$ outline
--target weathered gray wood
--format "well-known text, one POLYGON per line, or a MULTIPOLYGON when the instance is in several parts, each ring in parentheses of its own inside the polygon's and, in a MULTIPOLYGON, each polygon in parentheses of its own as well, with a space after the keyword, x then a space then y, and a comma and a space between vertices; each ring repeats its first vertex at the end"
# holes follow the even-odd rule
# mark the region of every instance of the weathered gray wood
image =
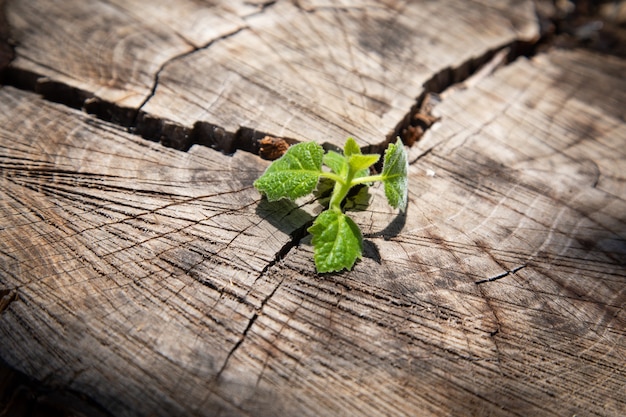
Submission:
MULTIPOLYGON (((124 129, 10 87, 0 87, 0 360, 49 386, 86 395, 113 415, 433 415, 578 415, 621 416, 626 406, 626 201, 625 61, 579 51, 551 51, 445 92, 434 116, 441 118, 411 150, 410 206, 406 216, 389 209, 378 186, 369 210, 351 213, 366 234, 365 257, 351 272, 319 276, 314 273, 310 243, 303 230, 320 207, 311 199, 294 204, 263 202, 251 185, 268 163, 241 151, 229 157, 200 146, 181 153, 128 135, 124 129)), ((52 99, 90 110, 122 124, 132 124, 139 108, 138 132, 182 148, 195 141, 227 150, 249 147, 264 134, 340 144, 346 135, 356 135, 362 145, 382 145, 426 88, 422 84, 462 75, 496 49, 538 35, 531 1, 360 2, 300 1, 183 2, 95 1, 44 2, 7 0, 7 28, 0 27, 0 47, 7 29, 17 46, 8 79, 52 99)))
POLYGON ((241 17, 259 10, 252 2, 226 2, 216 5, 188 0, 179 1, 171 8, 171 2, 161 1, 147 3, 135 0, 117 1, 84 0, 63 2, 6 0, 7 23, 11 38, 16 45, 16 58, 11 65, 11 77, 16 83, 38 91, 53 99, 78 107, 85 106, 89 111, 125 124, 132 124, 136 111, 150 95, 158 72, 169 61, 211 43, 214 39, 234 33, 245 25, 241 17))
MULTIPOLYGON (((0 263, 3 303, 0 330, 0 357, 28 375, 54 385, 86 392, 115 415, 182 415, 199 406, 233 347, 239 342, 251 318, 280 283, 262 273, 291 240, 289 234, 309 220, 305 205, 297 210, 285 204, 266 205, 251 185, 266 166, 259 158, 243 152, 229 158, 206 148, 195 148, 185 154, 126 135, 114 127, 58 105, 50 105, 35 96, 7 87, 0 89, 1 196, 0 201, 0 263), (266 219, 277 222, 276 228, 266 219)), ((212 407, 230 408, 228 400, 206 399, 212 407)))
POLYGON ((316 369, 299 387, 336 412, 362 414, 364 397, 375 414, 438 415, 623 415, 626 405, 626 207, 624 183, 626 174, 626 92, 626 62, 588 53, 555 51, 529 61, 522 59, 479 83, 474 89, 447 94, 435 113, 443 119, 412 151, 410 204, 407 213, 390 224, 393 212, 385 207, 382 191, 376 188, 373 209, 352 215, 367 234, 367 257, 348 273, 313 281, 312 249, 304 243, 275 272, 289 277, 273 296, 222 375, 237 380, 262 372, 273 383, 271 370, 288 375, 290 387, 297 386, 288 370, 316 369), (328 352, 326 361, 315 360, 322 352, 328 352), (305 349, 291 339, 307 340, 305 349), (330 395, 323 387, 333 386, 330 395))
POLYGON ((8 22, 17 45, 17 57, 11 66, 12 79, 51 98, 127 125, 135 124, 136 110, 143 109, 136 125, 142 135, 185 149, 192 142, 204 143, 230 152, 237 148, 253 148, 264 135, 339 144, 351 134, 363 145, 381 145, 390 137, 429 83, 433 87, 465 74, 495 50, 520 40, 530 41, 538 38, 538 28, 531 0, 514 2, 450 0, 443 2, 298 1, 258 2, 221 2, 201 4, 190 0, 177 3, 109 0, 66 1, 61 8, 57 3, 37 0, 9 1, 7 7, 8 22))
POLYGON ((406 216, 399 216, 385 206, 380 188, 374 188, 371 210, 351 213, 366 234, 366 257, 349 273, 319 276, 314 273, 308 237, 290 250, 290 237, 320 208, 314 203, 295 206, 263 204, 250 185, 267 163, 241 151, 230 158, 199 146, 184 154, 139 140, 105 123, 7 87, 0 90, 1 132, 0 264, 4 302, 0 322, 0 356, 12 366, 51 385, 83 391, 115 415, 575 415, 619 416, 626 405, 625 341, 626 329, 626 226, 624 192, 624 74, 626 63, 587 53, 555 51, 529 60, 521 59, 467 90, 448 93, 435 111, 441 119, 412 150, 410 205, 406 216))
MULTIPOLYGON (((202 48, 219 38, 233 34, 245 26, 243 17, 260 11, 260 5, 255 5, 255 1, 236 0, 225 2, 200 1, 188 0, 178 1, 173 5, 171 1, 163 0, 151 1, 148 6, 143 0, 108 0, 103 3, 109 3, 121 9, 139 22, 151 25, 163 25, 170 31, 174 33, 196 48, 202 48)), ((81 4, 77 3, 76 8, 84 8, 81 4)))
POLYGON ((341 146, 347 136, 354 136, 361 145, 375 146, 385 142, 385 138, 392 137, 397 126, 424 91, 424 85, 437 78, 455 76, 445 71, 453 69, 452 73, 466 73, 474 60, 481 60, 488 52, 520 40, 531 40, 539 36, 531 2, 517 2, 516 7, 497 9, 490 3, 459 1, 437 2, 390 2, 382 5, 378 2, 347 2, 338 5, 326 2, 279 2, 246 20, 247 26, 235 35, 216 42, 209 47, 174 61, 161 72, 155 94, 142 109, 141 124, 151 125, 152 119, 171 122, 190 129, 199 121, 209 126, 201 130, 204 140, 215 146, 228 149, 244 146, 233 137, 235 133, 246 139, 260 138, 266 134, 341 146), (455 27, 455 31, 443 30, 442 24, 455 27), (213 133, 211 126, 219 126, 218 134, 213 133), (447 16, 444 21, 433 16, 447 16))

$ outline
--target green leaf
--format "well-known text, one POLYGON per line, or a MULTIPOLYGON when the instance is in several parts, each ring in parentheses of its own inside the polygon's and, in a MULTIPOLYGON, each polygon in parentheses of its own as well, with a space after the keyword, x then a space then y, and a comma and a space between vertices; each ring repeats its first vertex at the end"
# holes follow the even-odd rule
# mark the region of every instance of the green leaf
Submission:
POLYGON ((353 172, 355 172, 354 178, 358 178, 369 175, 369 167, 376 163, 381 156, 372 154, 363 155, 356 141, 351 137, 349 137, 344 146, 344 154, 346 159, 350 165, 353 172))
POLYGON ((314 257, 317 271, 321 273, 339 271, 352 268, 357 260, 362 257, 363 241, 361 233, 355 222, 342 212, 347 209, 364 209, 370 200, 365 182, 383 181, 387 199, 393 207, 405 210, 408 198, 407 183, 408 161, 406 152, 400 139, 394 144, 390 144, 384 156, 383 172, 379 175, 369 175, 369 168, 380 159, 378 155, 363 155, 355 140, 349 137, 344 147, 344 155, 331 151, 325 155, 322 147, 313 142, 302 143, 291 147, 284 156, 270 165, 265 172, 254 184, 270 201, 286 198, 294 200, 310 193, 318 186, 317 195, 324 195, 332 190, 328 204, 330 209, 322 212, 308 230, 313 235, 314 257), (322 163, 334 172, 322 171, 322 163))
POLYGON ((339 271, 345 268, 349 269, 353 266, 357 259, 360 259, 362 254, 362 238, 360 230, 353 220, 341 212, 333 210, 328 210, 321 213, 316 219, 313 224, 308 230, 313 236, 312 242, 314 247, 314 257, 316 268, 319 273, 339 271))
POLYGON ((360 154, 354 154, 349 157, 348 161, 352 169, 357 172, 367 169, 380 160, 380 155, 374 154, 368 154, 364 155, 360 154))
POLYGON ((344 146, 344 155, 347 157, 354 155, 361 154, 361 151, 358 145, 355 140, 351 137, 349 137, 346 142, 344 146))
POLYGON ((294 200, 310 193, 314 190, 322 170, 322 162, 324 151, 322 147, 314 142, 306 142, 291 146, 283 156, 272 163, 261 177, 254 182, 254 186, 261 192, 265 193, 269 201, 273 201, 283 198, 288 198, 294 200))
POLYGON ((339 175, 345 175, 347 166, 347 161, 345 157, 338 153, 333 151, 328 151, 323 158, 323 163, 331 169, 335 173, 339 175))
POLYGON ((359 171, 354 175, 354 179, 355 179, 368 176, 370 173, 369 168, 366 168, 359 171))
POLYGON ((382 174, 385 192, 389 204, 395 208, 399 208, 402 212, 406 208, 408 196, 408 181, 407 177, 408 165, 408 160, 406 151, 399 137, 396 144, 390 144, 385 153, 383 169, 382 174))

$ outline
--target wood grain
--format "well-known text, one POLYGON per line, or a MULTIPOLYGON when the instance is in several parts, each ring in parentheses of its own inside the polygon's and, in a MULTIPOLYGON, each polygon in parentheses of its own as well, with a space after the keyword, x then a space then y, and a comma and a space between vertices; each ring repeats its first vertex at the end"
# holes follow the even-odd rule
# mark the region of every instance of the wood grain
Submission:
POLYGON ((62 5, 40 0, 7 0, 8 24, 16 44, 16 57, 7 73, 8 83, 38 92, 50 99, 84 109, 106 120, 134 128, 144 136, 183 150, 197 142, 229 152, 239 148, 258 151, 258 141, 266 135, 339 144, 353 134, 362 146, 384 147, 426 88, 439 88, 465 75, 486 60, 493 51, 518 42, 538 40, 538 26, 531 0, 514 2, 449 0, 445 2, 353 1, 330 3, 322 1, 226 2, 177 1, 174 7, 167 1, 145 2, 137 0, 70 0, 62 5))
POLYGON ((0 85, 0 360, 62 398, 89 398, 80 406, 104 415, 199 416, 415 416, 552 416, 573 415, 621 417, 626 409, 626 89, 625 61, 588 52, 555 50, 515 62, 442 93, 431 120, 434 124, 410 151, 410 202, 406 215, 388 208, 381 187, 372 187, 370 208, 349 212, 365 233, 365 257, 349 273, 316 275, 306 228, 321 208, 313 196, 294 203, 266 203, 251 185, 269 163, 241 149, 258 152, 258 140, 312 140, 337 146, 350 134, 371 151, 381 151, 426 90, 438 89, 464 77, 503 47, 536 40, 539 30, 532 1, 492 0, 421 2, 350 0, 208 1, 70 0, 63 2, 0 0, 0 70, 10 62, 2 80, 38 94, 0 85), (127 132, 134 132, 187 152, 175 151, 127 132))
POLYGON ((239 30, 244 24, 241 16, 260 10, 253 3, 235 2, 214 5, 190 0, 179 1, 174 8, 167 1, 145 2, 134 0, 123 1, 111 0, 65 1, 62 6, 54 2, 6 0, 7 23, 11 37, 16 44, 16 58, 12 63, 7 77, 13 84, 39 92, 52 100, 87 110, 109 120, 128 125, 134 122, 136 111, 151 94, 158 72, 169 61, 239 30))
POLYGON ((447 96, 435 112, 443 119, 412 151, 410 204, 406 216, 395 217, 385 206, 382 190, 375 188, 372 209, 352 214, 367 234, 365 259, 351 272, 316 280, 311 262, 312 250, 305 240, 275 271, 287 277, 222 375, 233 379, 260 372, 268 385, 285 383, 300 390, 313 403, 324 402, 332 413, 386 415, 621 415, 626 408, 626 218, 623 183, 626 170, 624 110, 625 62, 587 53, 555 51, 529 61, 522 59, 481 82, 476 88, 447 96), (293 374, 301 376, 299 385, 294 382, 293 374), (316 370, 306 377, 302 373, 311 368, 316 370))
POLYGON ((248 146, 266 135, 341 145, 347 136, 354 136, 361 145, 376 148, 394 136, 394 132, 429 83, 448 83, 456 76, 463 76, 490 52, 519 40, 537 39, 538 31, 531 2, 520 2, 514 7, 499 9, 488 3, 459 1, 435 2, 366 2, 346 2, 333 6, 326 2, 277 2, 263 12, 246 19, 247 26, 236 34, 173 62, 162 71, 154 95, 142 109, 138 128, 154 136, 164 129, 158 122, 199 130, 197 140, 227 151, 248 146), (442 24, 456 27, 454 31, 442 30, 442 24), (432 18, 439 15, 447 17, 445 21, 432 18))
MULTIPOLYGON (((3 292, 0 357, 28 375, 48 383, 89 394, 114 415, 151 414, 182 415, 198 405, 234 345, 238 344, 251 318, 280 283, 264 275, 264 271, 292 240, 290 234, 309 221, 316 207, 307 212, 307 203, 298 208, 289 204, 266 205, 251 185, 267 164, 245 152, 229 158, 206 148, 195 148, 188 153, 176 152, 126 134, 119 129, 58 105, 50 105, 35 96, 7 87, 0 89, 1 179, 0 265, 3 292), (194 400, 189 405, 184 398, 190 394, 194 400), (277 228, 267 221, 277 221, 277 228)), ((213 398, 215 404, 228 403, 213 398)))
POLYGON ((405 216, 386 208, 381 188, 373 187, 370 209, 350 213, 366 233, 365 258, 350 272, 320 276, 314 273, 310 241, 300 233, 320 207, 312 200, 296 205, 264 203, 250 185, 268 163, 243 151, 229 157, 200 146, 185 154, 138 139, 109 124, 6 86, 0 90, 1 132, 0 264, 3 302, 0 323, 0 356, 11 366, 54 387, 63 387, 85 393, 112 415, 482 415, 582 415, 619 416, 626 406, 625 339, 626 333, 626 203, 624 199, 624 61, 579 51, 555 51, 527 60, 522 58, 468 89, 449 93, 434 111, 441 119, 411 151, 410 204, 405 216))

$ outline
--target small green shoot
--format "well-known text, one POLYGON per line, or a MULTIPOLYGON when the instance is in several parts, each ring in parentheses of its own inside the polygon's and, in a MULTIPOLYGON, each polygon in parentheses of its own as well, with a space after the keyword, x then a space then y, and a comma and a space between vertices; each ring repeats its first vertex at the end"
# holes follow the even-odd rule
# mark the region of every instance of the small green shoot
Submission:
POLYGON ((363 154, 353 138, 348 138, 342 154, 332 151, 325 153, 322 147, 313 141, 291 146, 283 156, 271 164, 260 178, 253 185, 271 201, 286 198, 293 200, 312 193, 321 177, 334 181, 329 207, 318 216, 308 230, 313 236, 314 257, 316 269, 319 273, 338 271, 352 268, 357 259, 362 258, 363 240, 360 230, 354 221, 343 212, 342 203, 353 186, 360 184, 368 185, 377 181, 383 182, 386 197, 391 206, 404 211, 407 204, 407 181, 408 161, 405 149, 399 138, 395 144, 390 144, 384 156, 382 173, 378 175, 370 175, 370 167, 380 160, 380 155, 370 154, 363 154))

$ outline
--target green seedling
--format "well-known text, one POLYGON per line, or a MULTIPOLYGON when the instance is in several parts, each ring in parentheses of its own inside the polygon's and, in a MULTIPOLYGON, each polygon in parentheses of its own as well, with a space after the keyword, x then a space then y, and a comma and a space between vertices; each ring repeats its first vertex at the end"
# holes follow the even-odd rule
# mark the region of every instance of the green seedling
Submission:
POLYGON ((362 235, 356 223, 342 211, 342 203, 352 187, 361 184, 368 185, 377 181, 383 182, 386 197, 391 206, 404 211, 407 204, 407 179, 408 161, 405 149, 399 138, 395 144, 390 144, 384 156, 382 173, 370 176, 370 167, 380 160, 380 155, 372 154, 363 154, 353 138, 348 138, 343 149, 343 154, 332 151, 325 153, 323 148, 315 142, 306 142, 291 146, 283 156, 271 164, 260 178, 253 185, 271 201, 287 198, 293 201, 314 191, 321 178, 334 181, 328 209, 320 213, 308 230, 313 236, 314 257, 316 268, 319 273, 338 271, 352 268, 357 259, 362 258, 363 240, 362 235))

